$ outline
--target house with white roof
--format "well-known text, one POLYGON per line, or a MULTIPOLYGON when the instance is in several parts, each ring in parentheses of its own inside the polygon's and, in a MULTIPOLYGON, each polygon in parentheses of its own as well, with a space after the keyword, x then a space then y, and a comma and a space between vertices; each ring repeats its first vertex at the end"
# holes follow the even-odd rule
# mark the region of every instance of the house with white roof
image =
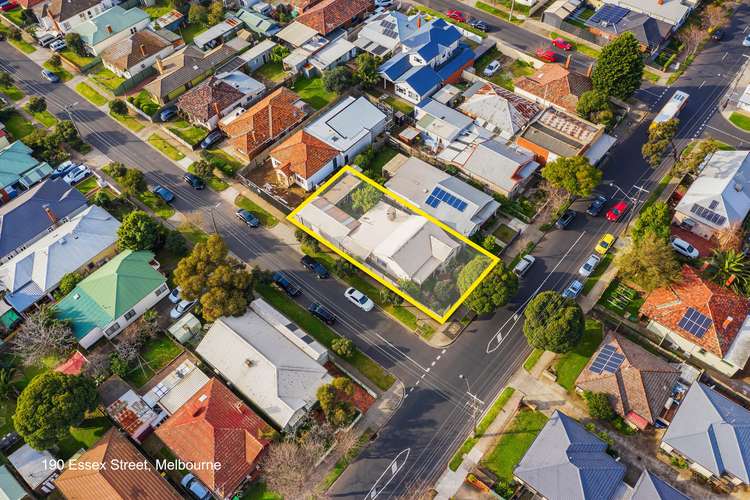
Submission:
POLYGON ((224 317, 215 321, 196 349, 197 353, 240 392, 285 432, 296 428, 317 400, 317 388, 333 380, 323 365, 328 359, 328 351, 305 332, 262 299, 256 299, 250 304, 250 308, 242 317, 224 317))
POLYGON ((670 24, 676 29, 680 27, 684 23, 691 11, 698 1, 684 0, 603 0, 603 4, 614 5, 640 13, 645 14, 654 19, 670 24))
POLYGON ((489 130, 503 139, 508 140, 525 128, 543 110, 542 106, 524 97, 488 82, 480 82, 475 83, 463 93, 464 101, 457 107, 461 112, 474 119, 476 124, 489 130))
POLYGON ((465 236, 471 236, 494 214, 500 206, 492 197, 461 180, 417 158, 400 156, 399 160, 395 158, 384 168, 391 177, 384 186, 465 236))
POLYGON ((171 363, 154 376, 140 391, 144 402, 159 413, 164 412, 168 415, 172 415, 197 393, 210 379, 195 363, 195 359, 193 355, 186 352, 179 356, 171 363))
POLYGON ((457 142, 468 144, 488 139, 493 135, 490 131, 475 124, 473 119, 458 111, 435 100, 428 98, 420 102, 415 109, 416 128, 421 131, 425 144, 438 153, 443 150, 450 148, 457 142))
POLYGON ((28 486, 32 490, 36 493, 46 495, 52 492, 55 488, 51 481, 59 474, 58 462, 49 451, 45 450, 40 451, 33 448, 29 444, 25 444, 19 448, 8 456, 8 460, 28 486))
POLYGON ((397 11, 386 11, 372 16, 366 20, 358 34, 355 45, 362 50, 378 57, 385 57, 400 48, 402 41, 409 37, 418 29, 419 15, 408 16, 396 10, 397 11))
POLYGON ((355 57, 357 50, 355 45, 344 37, 340 37, 325 46, 309 58, 309 62, 318 72, 322 73, 327 70, 343 64, 355 57))
POLYGON ((705 160, 699 175, 681 199, 675 209, 674 221, 702 238, 710 239, 719 231, 742 224, 750 210, 750 151, 717 151, 705 160))
POLYGON ((120 222, 103 209, 95 205, 89 207, 66 222, 53 228, 51 232, 31 244, 0 266, 0 284, 6 291, 5 299, 17 312, 23 312, 57 288, 62 278, 67 274, 78 270, 90 263, 98 262, 115 253, 115 245, 120 222))
MULTIPOLYGON (((473 144, 453 157, 451 164, 458 167, 464 175, 482 184, 493 191, 511 198, 517 194, 527 183, 540 166, 532 152, 513 144, 507 144, 493 139, 473 144)), ((446 152, 440 156, 446 157, 446 152)))

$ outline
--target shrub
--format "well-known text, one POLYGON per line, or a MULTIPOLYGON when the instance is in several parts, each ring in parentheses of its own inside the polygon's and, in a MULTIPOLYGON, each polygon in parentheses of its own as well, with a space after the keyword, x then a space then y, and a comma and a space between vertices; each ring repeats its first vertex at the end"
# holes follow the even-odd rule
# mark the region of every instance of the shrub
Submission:
POLYGON ((343 358, 347 359, 351 357, 354 353, 354 347, 353 343, 350 339, 344 338, 337 338, 332 341, 331 347, 332 351, 343 358))
POLYGON ((106 209, 108 207, 109 207, 112 201, 111 197, 108 192, 102 190, 98 190, 92 198, 91 202, 96 205, 106 209))
POLYGON ((403 298, 391 290, 386 288, 383 288, 379 291, 381 300, 387 304, 398 305, 403 304, 403 298))
POLYGON ((55 53, 50 57, 48 61, 49 65, 53 67, 58 68, 61 66, 62 62, 60 55, 55 53))
POLYGON ((66 295, 70 293, 75 287, 83 278, 79 273, 75 272, 71 272, 64 275, 61 279, 59 285, 59 290, 62 295, 66 295))
POLYGON ((349 262, 343 259, 336 259, 334 266, 334 273, 339 276, 349 276, 353 274, 355 270, 354 266, 349 262))
POLYGON ((128 115, 128 108, 126 104, 123 100, 119 99, 115 99, 109 103, 109 108, 111 112, 120 115, 128 115))
POLYGON ((199 160, 192 165, 195 174, 203 178, 209 178, 213 176, 214 166, 205 160, 199 160))
POLYGON ((614 417, 614 413, 612 407, 609 397, 606 393, 595 393, 587 390, 584 394, 584 398, 587 404, 589 415, 594 419, 609 421, 614 417))

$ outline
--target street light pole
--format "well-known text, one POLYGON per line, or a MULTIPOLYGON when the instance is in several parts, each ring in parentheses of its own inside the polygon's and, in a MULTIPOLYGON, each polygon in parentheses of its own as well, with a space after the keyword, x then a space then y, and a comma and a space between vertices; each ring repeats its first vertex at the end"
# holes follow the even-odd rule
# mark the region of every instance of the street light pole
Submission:
POLYGON ((221 204, 221 202, 218 202, 218 203, 210 208, 210 212, 213 228, 215 234, 219 234, 218 233, 217 227, 214 215, 214 210, 218 208, 221 204))
POLYGON ((67 115, 69 120, 73 125, 75 129, 79 136, 80 138, 81 136, 80 131, 72 117, 70 109, 78 105, 79 103, 77 100, 76 102, 63 106, 62 109, 67 115))
POLYGON ((477 437, 478 415, 478 400, 476 396, 471 393, 469 382, 467 378, 463 374, 459 374, 459 378, 465 381, 467 388, 467 393, 474 401, 472 405, 473 432, 473 437, 477 437))

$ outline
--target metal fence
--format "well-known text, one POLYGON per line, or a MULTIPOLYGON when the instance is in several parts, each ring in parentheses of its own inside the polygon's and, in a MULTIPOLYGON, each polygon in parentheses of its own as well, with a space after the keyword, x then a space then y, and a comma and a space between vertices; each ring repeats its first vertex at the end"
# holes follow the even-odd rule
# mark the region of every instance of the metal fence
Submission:
POLYGON ((256 184, 252 181, 243 175, 243 171, 235 175, 243 185, 250 189, 283 213, 288 214, 294 210, 294 207, 290 207, 284 200, 277 197, 256 184))

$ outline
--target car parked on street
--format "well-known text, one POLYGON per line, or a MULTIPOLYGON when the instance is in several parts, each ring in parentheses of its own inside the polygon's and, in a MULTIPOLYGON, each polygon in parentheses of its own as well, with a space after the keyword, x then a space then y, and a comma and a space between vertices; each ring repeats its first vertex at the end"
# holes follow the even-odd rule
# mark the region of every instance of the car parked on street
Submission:
POLYGON ((715 41, 721 41, 723 38, 725 33, 724 33, 723 29, 719 28, 717 28, 713 30, 711 34, 711 38, 715 41))
POLYGON ((335 316, 327 309, 320 304, 315 302, 308 307, 308 311, 322 321, 328 325, 333 325, 336 321, 335 316))
POLYGON ((598 216, 601 212, 608 201, 608 198, 602 195, 597 195, 586 210, 587 214, 594 216, 598 216))
POLYGON ((207 149, 216 144, 222 141, 225 137, 221 131, 217 129, 211 132, 202 140, 200 144, 200 148, 207 149))
POLYGON ((455 9, 451 9, 447 11, 446 12, 446 16, 452 20, 464 23, 466 22, 466 18, 464 14, 460 11, 455 9))
POLYGON ((201 190, 205 188, 205 184, 204 180, 200 177, 194 174, 190 173, 183 174, 183 179, 193 188, 197 190, 201 190))
POLYGON ((560 49, 565 51, 569 51, 573 48, 572 44, 568 42, 562 38, 558 37, 559 38, 556 38, 551 41, 552 45, 560 49))
POLYGON ((584 264, 580 267, 578 272, 581 276, 585 278, 591 275, 591 274, 599 264, 602 258, 602 257, 593 252, 589 257, 584 264))
POLYGON ((171 203, 175 199, 175 195, 171 191, 165 187, 158 184, 153 187, 153 193, 160 197, 163 201, 167 203, 171 203))
POLYGON ((538 48, 535 53, 536 53, 536 57, 546 62, 552 63, 556 61, 557 57, 554 51, 548 49, 538 48))
POLYGON ((322 264, 312 257, 306 255, 301 258, 301 264, 308 270, 314 273, 318 279, 327 279, 330 275, 327 269, 322 264))
POLYGON ((578 213, 573 210, 566 210, 560 218, 556 221, 555 226, 556 228, 561 230, 565 229, 572 223, 578 213))
POLYGON ((180 484, 190 492, 191 496, 197 500, 209 500, 213 498, 210 490, 199 481, 192 473, 189 473, 184 476, 180 482, 180 484))
POLYGON ((70 185, 74 185, 81 181, 87 177, 92 173, 90 169, 85 165, 81 164, 73 168, 66 173, 63 178, 64 182, 70 185))
POLYGON ((562 296, 565 298, 574 299, 580 294, 583 289, 583 284, 577 280, 573 280, 568 286, 562 293, 562 296))
POLYGON ((746 47, 750 47, 750 34, 743 39, 742 45, 746 47))
POLYGON ((354 288, 350 286, 345 292, 345 297, 350 301, 366 312, 371 311, 374 307, 374 302, 361 292, 354 288))
POLYGON ((50 176, 50 179, 54 179, 65 176, 69 171, 78 166, 78 164, 70 160, 68 160, 63 162, 54 169, 50 176))
POLYGON ((289 296, 294 297, 299 295, 302 293, 301 289, 292 283, 283 272, 277 272, 273 274, 272 279, 273 283, 286 292, 289 296))
POLYGON ((489 77, 493 76, 501 67, 501 63, 497 60, 493 60, 485 67, 483 71, 483 75, 489 77))
POLYGON ((247 225, 251 227, 256 228, 260 226, 260 220, 253 213, 248 210, 244 209, 238 209, 235 214, 236 217, 247 225))
POLYGON ((700 253, 696 248, 686 241, 678 237, 670 237, 670 243, 673 249, 678 253, 686 257, 691 259, 695 259, 699 257, 700 253))
POLYGON ((533 265, 536 259, 530 255, 524 255, 519 261, 513 269, 513 273, 519 277, 523 277, 533 265))
POLYGON ((46 69, 43 69, 41 72, 42 76, 47 80, 52 83, 58 83, 60 80, 58 76, 54 73, 53 72, 46 69))
POLYGON ((178 319, 186 312, 194 306, 198 302, 195 300, 191 301, 187 300, 182 300, 174 306, 170 311, 170 318, 174 320, 178 319))
POLYGON ((483 32, 488 32, 489 30, 489 25, 484 21, 479 19, 473 18, 469 20, 468 24, 472 27, 483 32))
POLYGON ((616 239, 614 235, 607 233, 601 238, 595 247, 595 251, 601 255, 605 255, 610 249, 614 243, 616 239))
POLYGON ((619 200, 606 214, 606 219, 611 222, 616 222, 620 220, 627 212, 629 208, 629 203, 623 200, 619 200))

